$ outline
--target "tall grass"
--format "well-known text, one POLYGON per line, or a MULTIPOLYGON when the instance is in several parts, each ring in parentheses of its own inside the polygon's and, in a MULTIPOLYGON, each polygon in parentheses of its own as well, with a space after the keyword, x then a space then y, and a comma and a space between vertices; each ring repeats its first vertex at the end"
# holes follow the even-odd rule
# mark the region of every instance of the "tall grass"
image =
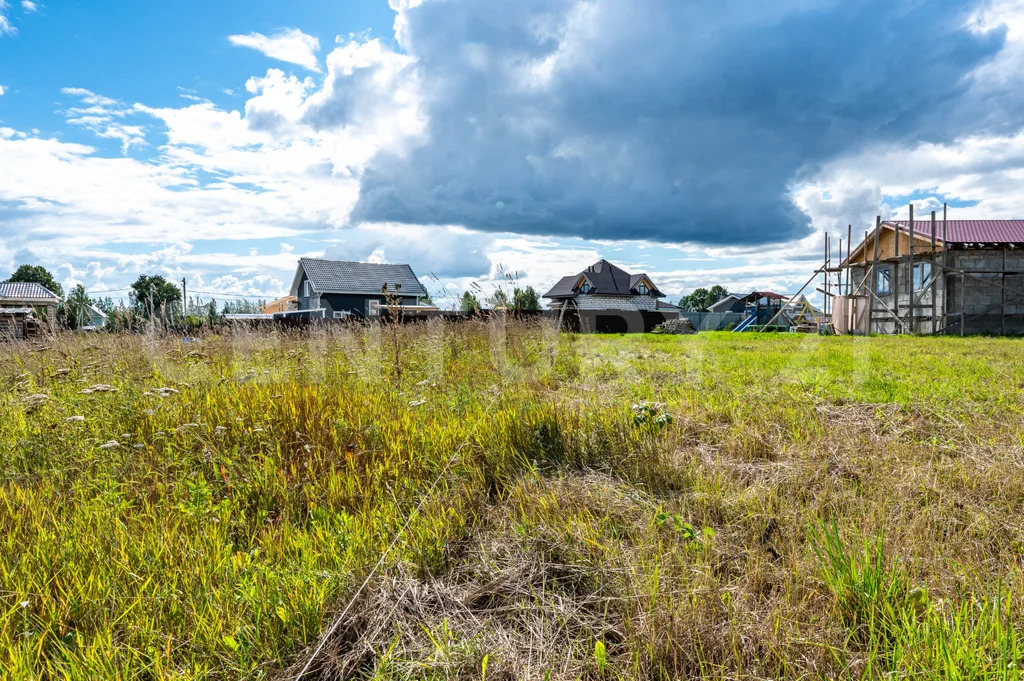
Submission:
POLYGON ((829 338, 733 334, 601 337, 560 336, 547 326, 509 323, 215 335, 191 340, 129 336, 65 336, 47 346, 9 345, 0 349, 0 671, 4 678, 271 679, 293 675, 397 535, 398 541, 311 667, 322 678, 780 678, 1009 678, 1020 668, 1024 488, 1021 342, 983 339, 829 338))

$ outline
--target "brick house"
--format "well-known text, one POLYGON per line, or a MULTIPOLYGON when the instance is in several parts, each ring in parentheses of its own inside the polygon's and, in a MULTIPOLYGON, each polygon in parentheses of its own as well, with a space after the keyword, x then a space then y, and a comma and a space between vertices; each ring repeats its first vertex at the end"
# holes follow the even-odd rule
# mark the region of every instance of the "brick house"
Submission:
POLYGON ((657 311, 664 308, 659 299, 665 296, 645 273, 632 274, 603 259, 577 274, 563 277, 542 297, 550 299, 548 306, 553 309, 573 307, 580 310, 657 311))

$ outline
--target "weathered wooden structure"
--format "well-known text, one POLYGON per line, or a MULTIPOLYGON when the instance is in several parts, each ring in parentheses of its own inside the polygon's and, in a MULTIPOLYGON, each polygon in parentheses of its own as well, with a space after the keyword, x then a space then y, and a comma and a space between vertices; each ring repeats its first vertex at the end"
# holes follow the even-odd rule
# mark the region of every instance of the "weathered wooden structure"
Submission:
POLYGON ((0 342, 12 340, 23 340, 35 336, 39 331, 39 325, 32 308, 0 308, 0 342))
POLYGON ((911 205, 909 221, 876 221, 876 225, 855 248, 850 248, 851 239, 847 238, 847 252, 837 267, 832 267, 827 254, 824 269, 826 276, 825 296, 833 310, 833 322, 837 329, 855 333, 967 333, 1024 334, 1024 220, 948 220, 933 211, 927 220, 914 220, 911 205))

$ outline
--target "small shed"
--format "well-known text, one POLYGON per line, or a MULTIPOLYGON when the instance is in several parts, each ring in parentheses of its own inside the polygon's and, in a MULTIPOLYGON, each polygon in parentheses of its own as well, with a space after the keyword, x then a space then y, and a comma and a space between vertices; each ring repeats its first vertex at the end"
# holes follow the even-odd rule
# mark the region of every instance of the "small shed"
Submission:
POLYGON ((0 282, 0 309, 27 309, 40 311, 46 318, 48 323, 52 326, 56 318, 56 311, 61 299, 54 293, 40 284, 33 282, 0 282))
POLYGON ((0 308, 0 342, 7 340, 23 340, 34 335, 37 326, 33 308, 0 308))

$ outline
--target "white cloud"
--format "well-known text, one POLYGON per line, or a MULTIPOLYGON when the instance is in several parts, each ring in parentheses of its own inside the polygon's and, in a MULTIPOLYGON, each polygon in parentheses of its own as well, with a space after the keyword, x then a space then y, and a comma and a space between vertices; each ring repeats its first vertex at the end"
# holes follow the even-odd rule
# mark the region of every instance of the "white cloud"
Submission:
POLYGON ((30 0, 22 0, 21 5, 24 10, 25 11, 30 13, 38 11, 38 4, 30 0))
POLYGON ((4 96, 6 94, 7 88, 1 84, 0 85, 0 96, 4 96))
POLYGON ((321 72, 317 55, 320 49, 319 39, 313 36, 308 35, 296 28, 281 29, 269 36, 254 32, 246 35, 232 35, 227 39, 234 45, 255 49, 270 58, 295 64, 316 72, 321 72))
POLYGON ((64 111, 68 124, 80 126, 88 129, 101 138, 118 140, 121 144, 123 154, 133 147, 147 145, 144 126, 124 123, 122 119, 134 113, 134 109, 112 99, 98 95, 84 88, 67 87, 62 89, 63 94, 80 98, 81 105, 70 107, 64 111))
POLYGON ((14 26, 10 22, 8 13, 10 8, 8 2, 5 0, 0 0, 0 37, 7 35, 13 35, 17 32, 14 26))

